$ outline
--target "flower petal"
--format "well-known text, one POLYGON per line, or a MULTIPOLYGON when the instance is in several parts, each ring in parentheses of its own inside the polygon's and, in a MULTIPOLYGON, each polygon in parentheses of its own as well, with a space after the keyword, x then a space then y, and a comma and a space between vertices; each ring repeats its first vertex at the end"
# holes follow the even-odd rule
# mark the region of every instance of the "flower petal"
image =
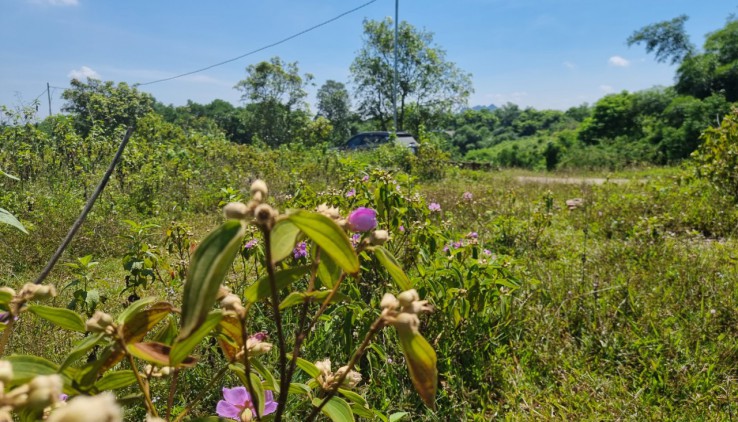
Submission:
POLYGON ((223 396, 226 402, 239 407, 243 408, 247 407, 244 405, 251 402, 251 398, 246 388, 241 386, 242 387, 236 387, 231 389, 227 388, 223 388, 223 396))
POLYGON ((237 420, 240 420, 241 409, 229 403, 224 400, 222 400, 217 403, 216 412, 220 417, 229 418, 237 420))
POLYGON ((277 403, 274 399, 274 395, 273 395, 271 390, 266 390, 264 393, 264 415, 269 415, 267 414, 274 413, 277 409, 277 403))

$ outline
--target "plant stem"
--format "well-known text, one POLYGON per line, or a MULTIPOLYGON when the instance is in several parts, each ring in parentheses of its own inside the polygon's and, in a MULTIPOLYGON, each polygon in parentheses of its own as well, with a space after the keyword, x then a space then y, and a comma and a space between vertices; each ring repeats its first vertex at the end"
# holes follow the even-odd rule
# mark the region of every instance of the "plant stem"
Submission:
POLYGON ((199 393, 195 398, 195 399, 188 403, 184 410, 176 417, 174 422, 179 422, 191 411, 193 407, 199 403, 215 384, 217 382, 224 376, 229 366, 226 365, 220 369, 218 373, 214 376, 205 388, 201 389, 199 393))
POLYGON ((11 334, 14 327, 15 322, 14 317, 11 312, 11 314, 6 326, 0 339, 0 356, 3 356, 5 348, 9 340, 11 334))
POLYGON ((348 374, 353 368, 356 363, 364 353, 374 335, 384 326, 384 318, 380 315, 373 323, 364 338, 360 346, 355 352, 347 365, 347 370, 343 372, 339 378, 335 381, 335 385, 330 389, 319 406, 315 407, 307 419, 308 422, 313 421, 325 405, 336 393, 342 384, 348 374))
POLYGON ((280 422, 286 404, 289 381, 286 376, 287 363, 286 356, 286 345, 282 327, 281 314, 279 308, 279 297, 277 289, 274 265, 271 254, 271 245, 270 232, 269 228, 262 227, 265 245, 265 257, 268 276, 270 281, 271 295, 271 299, 277 331, 279 350, 280 390, 277 408, 274 419, 276 422, 280 422))
POLYGON ((171 412, 173 405, 174 398, 174 394, 176 390, 179 372, 178 368, 173 371, 172 380, 170 384, 170 388, 167 405, 166 420, 170 420, 171 416, 171 412))
POLYGON ((251 378, 251 367, 249 359, 248 349, 247 344, 248 338, 246 330, 245 317, 240 321, 241 325, 241 333, 243 341, 244 356, 243 361, 245 370, 246 378, 246 386, 251 397, 251 400, 254 406, 255 414, 255 420, 260 421, 259 406, 259 396, 255 392, 251 378))
MULTIPOLYGON (((287 378, 291 380, 296 368, 296 363, 299 356, 301 346, 308 334, 308 329, 304 328, 307 321, 307 312, 309 308, 310 301, 305 301, 302 305, 295 342, 291 359, 287 373, 287 378)), ((315 285, 315 281, 317 274, 318 266, 320 262, 320 248, 317 247, 315 262, 313 264, 311 273, 311 277, 309 281, 307 292, 309 294, 314 291, 315 285)))
POLYGON ((140 375, 132 355, 128 352, 124 345, 123 345, 125 353, 128 359, 129 363, 141 390, 143 392, 148 411, 149 414, 155 417, 158 417, 158 414, 150 396, 150 392, 148 386, 140 376, 140 375))

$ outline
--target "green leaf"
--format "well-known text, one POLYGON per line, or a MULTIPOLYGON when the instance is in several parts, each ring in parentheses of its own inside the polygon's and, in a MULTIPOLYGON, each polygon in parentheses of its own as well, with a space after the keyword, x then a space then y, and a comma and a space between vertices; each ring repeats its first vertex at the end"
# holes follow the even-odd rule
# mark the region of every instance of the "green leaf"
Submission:
POLYGON ((279 394, 280 388, 279 384, 274 376, 271 371, 267 368, 256 358, 252 358, 249 359, 252 369, 256 371, 264 380, 266 385, 277 395, 279 394))
POLYGON ((320 370, 313 363, 302 358, 298 358, 295 365, 305 372, 313 378, 315 378, 320 374, 320 370))
POLYGON ((293 382, 294 383, 291 383, 288 390, 290 394, 297 395, 306 395, 310 396, 312 392, 312 391, 309 386, 305 384, 293 382))
POLYGON ((332 258, 336 264, 349 274, 356 274, 359 270, 359 260, 346 233, 330 218, 321 214, 302 210, 298 210, 288 216, 289 221, 293 222, 301 231, 332 258))
POLYGON ((363 418, 370 419, 370 420, 374 419, 375 415, 372 411, 372 410, 366 407, 359 404, 351 403, 350 407, 354 414, 355 414, 363 418))
MULTIPOLYGON (((171 348, 168 346, 160 343, 152 342, 143 342, 139 343, 132 343, 127 346, 129 353, 135 357, 160 366, 169 366, 170 360, 171 348)), ((180 364, 180 366, 190 367, 196 363, 196 358, 187 355, 180 364)))
POLYGON ((29 381, 34 377, 38 375, 49 375, 57 373, 59 369, 55 363, 40 357, 25 355, 12 355, 4 358, 4 359, 10 362, 13 369, 13 379, 12 384, 16 385, 25 383, 29 381))
MULTIPOLYGON (((306 301, 317 302, 322 302, 330 295, 331 291, 327 290, 321 290, 323 291, 311 292, 312 293, 294 292, 290 293, 279 305, 280 310, 288 308, 297 305, 306 301)), ((331 299, 329 303, 334 303, 344 301, 348 301, 349 297, 339 292, 336 292, 331 299)))
POLYGON ((320 253, 320 258, 317 273, 319 279, 323 285, 329 289, 332 289, 334 285, 334 281, 338 280, 341 274, 341 268, 332 260, 328 254, 321 250, 320 253))
MULTIPOLYGON (((330 418, 334 422, 338 422, 355 421, 351 408, 346 401, 338 397, 334 396, 325 404, 321 410, 321 412, 330 418)), ((324 399, 318 398, 314 398, 312 401, 313 406, 318 407, 324 399)))
MULTIPOLYGON (((251 384, 258 398, 259 411, 259 415, 264 415, 265 399, 265 391, 261 382, 258 375, 254 373, 250 373, 251 384)), ((245 387, 247 384, 244 384, 245 387)))
POLYGON ((299 228, 293 223, 287 219, 282 219, 275 224, 271 231, 271 254, 272 262, 276 263, 289 256, 292 252, 295 246, 299 232, 299 228))
POLYGON ((165 324, 153 335, 152 340, 161 343, 168 345, 172 345, 177 335, 177 325, 178 325, 176 317, 172 314, 169 314, 166 318, 165 324))
POLYGON ((411 379, 415 388, 427 406, 434 410, 435 407, 435 398, 437 386, 437 357, 435 351, 423 336, 409 328, 397 330, 400 343, 402 349, 407 363, 411 379))
POLYGON ((0 290, 0 304, 5 305, 9 304, 12 300, 13 299, 13 295, 9 292, 4 291, 0 290))
POLYGON ((165 302, 157 302, 148 309, 137 312, 131 315, 122 326, 123 337, 126 343, 135 343, 141 341, 151 329, 163 319, 170 315, 173 309, 172 304, 165 302))
POLYGON ((125 324, 129 318, 133 317, 139 310, 156 301, 157 299, 156 297, 150 296, 138 300, 129 305, 124 311, 119 314, 116 320, 119 324, 125 324))
POLYGON ((237 220, 228 220, 208 235, 197 248, 194 253, 184 289, 179 339, 185 339, 198 329, 208 315, 215 302, 218 290, 240 248, 245 231, 243 224, 237 220))
POLYGON ((389 414, 388 422, 395 422, 399 421, 409 414, 408 412, 396 412, 390 415, 389 414))
POLYGON ((386 269, 401 291, 404 291, 412 289, 412 283, 395 258, 390 252, 381 246, 376 246, 374 250, 375 255, 379 261, 386 269))
POLYGON ((169 365, 175 367, 182 363, 192 351, 218 324, 223 316, 220 311, 214 311, 208 314, 204 322, 192 333, 189 336, 182 338, 181 332, 170 352, 170 361, 169 365))
POLYGON ((19 178, 15 176, 5 172, 6 171, 0 170, 0 175, 2 175, 16 181, 20 181, 20 179, 19 178))
MULTIPOLYGON (((244 291, 244 298, 249 302, 253 303, 271 296, 271 290, 270 281, 268 275, 265 275, 258 280, 244 291)), ((309 266, 301 266, 275 273, 276 286, 278 291, 287 287, 296 281, 300 279, 309 272, 310 268, 309 266)))
POLYGON ((68 355, 62 364, 60 368, 62 370, 68 366, 72 363, 80 358, 84 355, 95 346, 100 343, 104 340, 105 334, 103 333, 99 333, 97 334, 93 334, 85 338, 76 345, 68 355))
POLYGON ((68 309, 58 308, 47 306, 34 304, 27 307, 28 310, 41 318, 46 320, 59 327, 65 329, 80 332, 86 332, 85 323, 81 317, 76 313, 68 309))
POLYGON ((137 382, 135 375, 132 370, 118 370, 120 371, 107 372, 102 378, 96 382, 94 386, 97 391, 115 390, 129 386, 137 382))
POLYGON ((342 388, 338 388, 338 392, 345 397, 353 402, 365 407, 368 405, 366 401, 362 396, 355 392, 347 389, 342 388))
POLYGON ((8 224, 27 234, 28 232, 20 221, 12 214, 8 211, 0 207, 0 223, 8 224))

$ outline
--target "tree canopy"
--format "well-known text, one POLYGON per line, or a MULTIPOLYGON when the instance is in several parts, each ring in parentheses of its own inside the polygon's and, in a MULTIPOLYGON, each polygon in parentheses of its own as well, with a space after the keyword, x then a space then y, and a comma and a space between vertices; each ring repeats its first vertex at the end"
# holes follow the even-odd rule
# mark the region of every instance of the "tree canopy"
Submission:
MULTIPOLYGON (((453 62, 447 61, 445 51, 433 43, 433 33, 418 29, 403 20, 398 27, 398 89, 397 93, 398 109, 398 130, 404 126, 407 108, 411 104, 423 110, 423 114, 427 115, 450 110, 466 105, 467 99, 472 91, 471 76, 457 67, 453 62)), ((392 118, 393 62, 394 33, 393 22, 389 17, 382 21, 364 20, 364 44, 351 66, 352 79, 359 102, 358 110, 365 117, 376 119, 382 129, 389 129, 392 118)))

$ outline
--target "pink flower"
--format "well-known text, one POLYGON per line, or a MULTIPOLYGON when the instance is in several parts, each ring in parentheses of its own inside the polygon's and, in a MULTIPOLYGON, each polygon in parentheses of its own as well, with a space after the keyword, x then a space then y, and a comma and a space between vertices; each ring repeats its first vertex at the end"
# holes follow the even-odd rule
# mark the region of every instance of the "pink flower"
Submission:
POLYGON ((347 198, 352 197, 354 197, 356 194, 356 190, 352 188, 352 189, 348 191, 345 195, 347 198))
POLYGON ((377 226, 376 211, 370 208, 360 207, 353 211, 348 217, 348 221, 350 229, 355 232, 365 232, 371 230, 377 226))
POLYGON ((439 212, 441 211, 441 207, 440 204, 433 202, 428 205, 428 209, 432 212, 439 212))
POLYGON ((405 231, 405 227, 402 225, 401 225, 398 227, 399 231, 404 233, 405 231))
POLYGON ((473 199, 473 195, 472 193, 467 191, 463 193, 463 199, 467 201, 471 201, 473 199))
POLYGON ((363 182, 369 181, 369 177, 368 175, 364 175, 362 179, 363 182))
MULTIPOLYGON (((241 421, 241 415, 245 409, 249 409, 255 415, 255 408, 250 395, 245 387, 236 387, 231 389, 227 388, 223 388, 223 394, 224 400, 220 400, 217 404, 216 409, 216 413, 221 417, 233 419, 237 421, 241 421)), ((277 404, 274 400, 272 391, 268 390, 265 393, 264 411, 262 416, 275 412, 277 408, 277 404)))

